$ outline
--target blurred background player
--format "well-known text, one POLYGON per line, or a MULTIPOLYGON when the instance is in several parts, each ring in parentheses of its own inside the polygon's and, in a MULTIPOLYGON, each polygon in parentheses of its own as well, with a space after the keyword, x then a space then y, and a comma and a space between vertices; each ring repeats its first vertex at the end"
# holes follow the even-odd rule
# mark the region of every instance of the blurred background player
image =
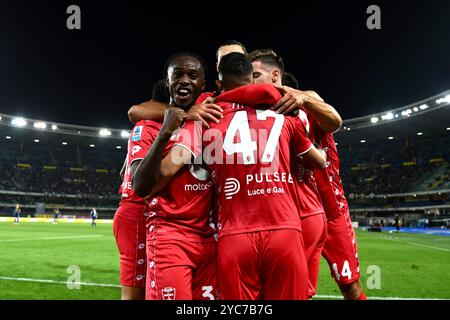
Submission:
MULTIPOLYGON (((128 144, 128 150, 121 176, 123 181, 120 189, 121 199, 119 207, 114 215, 113 230, 120 257, 120 284, 122 288, 121 300, 145 300, 145 289, 147 266, 146 245, 146 219, 148 215, 147 205, 144 200, 136 194, 132 186, 132 180, 131 167, 134 161, 142 160, 149 149, 137 143, 141 140, 144 128, 138 125, 132 129, 128 144)), ((153 87, 152 94, 152 101, 166 103, 170 100, 167 87, 164 79, 156 82, 153 87)))
POLYGON ((91 213, 91 225, 92 227, 96 227, 96 224, 95 220, 97 219, 97 212, 96 208, 92 208, 91 213))
POLYGON ((400 230, 400 218, 398 214, 396 214, 394 218, 394 225, 396 229, 397 232, 401 231, 400 230))
POLYGON ((60 213, 59 209, 57 207, 54 211, 54 219, 53 224, 57 224, 58 222, 59 217, 60 213))
POLYGON ((20 220, 21 209, 19 203, 17 203, 15 208, 14 211, 13 216, 14 214, 14 224, 19 224, 20 220))
POLYGON ((279 57, 276 53, 269 49, 264 49, 250 54, 256 74, 255 81, 261 83, 275 83, 286 97, 275 105, 274 109, 283 114, 289 113, 298 108, 303 107, 307 113, 310 126, 311 139, 327 153, 327 170, 314 174, 327 218, 327 237, 323 250, 323 255, 327 261, 334 277, 345 299, 352 300, 365 300, 366 298, 360 283, 360 274, 356 238, 351 222, 348 206, 339 173, 339 157, 332 133, 338 130, 342 124, 342 119, 333 107, 325 103, 321 97, 314 91, 302 91, 279 86, 282 82, 282 73, 273 62, 265 63, 270 56, 279 57))

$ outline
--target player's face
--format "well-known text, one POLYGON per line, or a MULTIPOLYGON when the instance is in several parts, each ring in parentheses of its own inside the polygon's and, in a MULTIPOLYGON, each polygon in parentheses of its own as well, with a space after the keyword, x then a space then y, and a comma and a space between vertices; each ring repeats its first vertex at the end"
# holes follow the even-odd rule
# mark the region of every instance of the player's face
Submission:
POLYGON ((240 53, 245 54, 245 53, 242 47, 238 45, 227 45, 219 48, 217 52, 217 68, 219 65, 221 60, 224 56, 229 54, 232 53, 240 53))
POLYGON ((176 106, 186 110, 192 106, 204 88, 205 74, 200 62, 196 58, 184 56, 175 59, 168 68, 168 83, 170 95, 173 104, 176 106))
POLYGON ((272 71, 270 68, 259 61, 256 61, 252 63, 253 67, 253 83, 258 84, 270 84, 274 83, 272 76, 272 71))

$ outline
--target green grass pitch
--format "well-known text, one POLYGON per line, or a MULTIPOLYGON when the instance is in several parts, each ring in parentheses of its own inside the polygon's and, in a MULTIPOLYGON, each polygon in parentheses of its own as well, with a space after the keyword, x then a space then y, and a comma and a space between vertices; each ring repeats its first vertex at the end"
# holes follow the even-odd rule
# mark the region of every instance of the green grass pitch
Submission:
MULTIPOLYGON (((119 258, 112 231, 112 225, 99 223, 96 229, 87 224, 24 223, 17 225, 10 223, 0 223, 0 299, 79 300, 113 300, 120 299, 119 276, 119 258), (78 289, 69 289, 65 282, 73 274, 66 272, 71 265, 79 268, 82 282, 91 285, 83 285, 78 289)), ((362 284, 368 297, 450 299, 450 237, 412 234, 375 234, 357 230, 362 284), (380 267, 380 288, 369 289, 367 285, 372 275, 368 270, 370 266, 380 267)), ((340 294, 333 280, 326 262, 322 260, 318 289, 318 298, 338 298, 340 294)))

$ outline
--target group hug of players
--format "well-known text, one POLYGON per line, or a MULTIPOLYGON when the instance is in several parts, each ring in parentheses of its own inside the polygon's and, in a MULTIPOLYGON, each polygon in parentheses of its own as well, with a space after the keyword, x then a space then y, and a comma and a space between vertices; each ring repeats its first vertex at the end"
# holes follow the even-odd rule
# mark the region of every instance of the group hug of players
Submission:
POLYGON ((339 160, 333 134, 343 124, 339 114, 315 92, 299 90, 295 77, 285 72, 283 60, 273 50, 265 49, 248 53, 243 45, 236 41, 228 41, 219 47, 217 53, 217 92, 204 92, 206 67, 203 59, 192 53, 179 53, 170 57, 165 67, 165 79, 155 84, 152 100, 130 108, 129 115, 135 126, 130 134, 127 157, 122 171, 121 202, 115 215, 113 229, 120 255, 120 277, 123 300, 307 300, 315 296, 321 255, 325 258, 345 299, 366 300, 359 280, 360 274, 356 241, 339 173, 339 160))

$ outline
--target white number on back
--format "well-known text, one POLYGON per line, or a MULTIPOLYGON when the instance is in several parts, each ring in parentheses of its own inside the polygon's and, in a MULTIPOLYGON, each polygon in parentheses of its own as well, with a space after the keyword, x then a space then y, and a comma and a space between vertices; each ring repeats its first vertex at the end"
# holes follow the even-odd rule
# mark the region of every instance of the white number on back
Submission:
MULTIPOLYGON (((223 145, 223 149, 228 155, 232 155, 236 153, 242 153, 244 164, 248 165, 256 163, 255 155, 255 151, 257 151, 257 142, 252 140, 251 133, 248 121, 247 111, 238 111, 233 118, 226 133, 223 145), (235 144, 234 140, 238 130, 240 133, 240 142, 235 144)), ((285 119, 283 115, 277 114, 273 111, 269 110, 257 110, 257 120, 265 121, 269 117, 275 118, 274 124, 270 132, 261 160, 262 163, 270 163, 273 161, 285 119)))

